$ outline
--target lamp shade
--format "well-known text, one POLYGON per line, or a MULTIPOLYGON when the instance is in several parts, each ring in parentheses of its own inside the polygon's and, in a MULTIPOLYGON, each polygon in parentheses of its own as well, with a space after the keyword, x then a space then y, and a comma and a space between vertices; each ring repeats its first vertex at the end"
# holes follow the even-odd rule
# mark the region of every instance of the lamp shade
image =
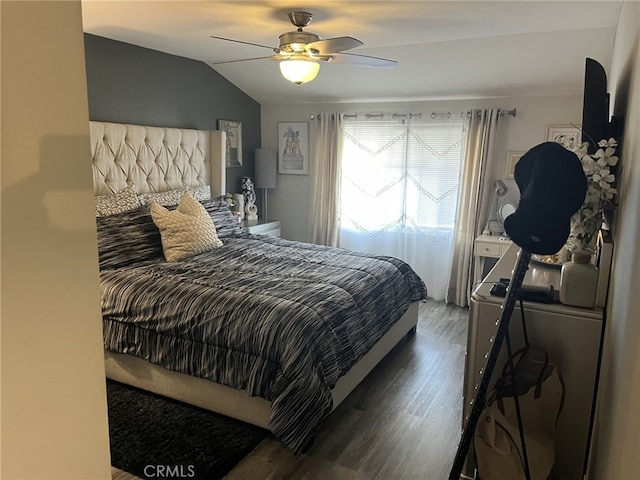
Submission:
POLYGON ((276 175, 277 153, 275 149, 263 148, 255 149, 255 187, 264 189, 276 187, 276 175))
POLYGON ((294 59, 281 61, 279 64, 282 75, 288 80, 298 85, 299 86, 316 78, 320 67, 319 63, 315 61, 304 59, 294 59))

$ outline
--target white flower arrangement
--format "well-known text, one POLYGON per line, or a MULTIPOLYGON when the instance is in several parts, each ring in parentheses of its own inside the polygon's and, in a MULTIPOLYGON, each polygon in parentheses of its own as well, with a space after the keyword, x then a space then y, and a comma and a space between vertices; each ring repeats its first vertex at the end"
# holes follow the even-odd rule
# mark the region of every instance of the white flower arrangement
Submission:
POLYGON ((236 203, 232 193, 226 193, 224 196, 228 207, 232 210, 234 210, 236 203))
POLYGON ((598 233, 604 221, 604 212, 615 205, 615 196, 618 192, 612 185, 616 179, 611 169, 617 165, 619 158, 615 155, 617 142, 613 137, 608 140, 602 140, 598 143, 599 149, 593 154, 587 154, 588 143, 584 142, 574 151, 580 160, 587 179, 587 190, 584 202, 578 211, 571 218, 571 232, 567 243, 571 251, 581 250, 589 252, 595 252, 598 233))

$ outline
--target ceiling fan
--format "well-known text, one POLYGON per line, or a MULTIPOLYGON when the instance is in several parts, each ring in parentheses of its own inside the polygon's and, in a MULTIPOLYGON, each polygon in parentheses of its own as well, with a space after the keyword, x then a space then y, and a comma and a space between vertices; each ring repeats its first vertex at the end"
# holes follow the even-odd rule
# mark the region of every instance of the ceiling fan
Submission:
POLYGON ((279 36, 279 45, 275 47, 222 37, 212 35, 211 38, 271 49, 275 53, 270 56, 215 62, 211 65, 231 63, 269 58, 278 61, 283 76, 299 86, 314 79, 318 74, 320 62, 341 63, 362 66, 389 68, 397 65, 397 61, 374 57, 343 52, 364 45, 361 41, 349 36, 321 39, 317 34, 302 30, 313 20, 313 14, 308 12, 292 12, 287 15, 292 23, 298 30, 284 33, 279 36))

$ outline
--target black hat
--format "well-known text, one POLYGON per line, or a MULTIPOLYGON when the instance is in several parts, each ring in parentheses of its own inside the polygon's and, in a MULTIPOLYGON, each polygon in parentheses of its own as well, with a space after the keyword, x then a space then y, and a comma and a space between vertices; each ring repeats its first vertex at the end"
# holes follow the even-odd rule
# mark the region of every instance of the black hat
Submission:
POLYGON ((523 249, 535 254, 549 255, 557 253, 565 243, 570 233, 570 218, 581 206, 586 195, 587 181, 580 160, 577 155, 556 142, 546 142, 532 148, 522 156, 515 166, 514 178, 522 195, 516 212, 506 218, 504 223, 505 231, 514 242, 523 249))

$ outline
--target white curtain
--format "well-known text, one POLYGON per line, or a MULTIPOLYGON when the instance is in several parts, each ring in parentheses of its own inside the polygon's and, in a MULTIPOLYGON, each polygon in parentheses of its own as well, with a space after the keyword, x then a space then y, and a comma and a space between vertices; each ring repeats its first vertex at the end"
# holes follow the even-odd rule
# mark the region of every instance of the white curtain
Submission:
POLYGON ((472 290, 474 247, 475 238, 481 234, 486 226, 494 193, 493 180, 495 173, 495 148, 498 120, 500 113, 497 108, 487 110, 473 110, 470 115, 464 167, 462 178, 458 214, 456 225, 454 254, 447 300, 461 306, 468 306, 472 290))
POLYGON ((338 246, 339 233, 340 177, 342 157, 343 127, 343 118, 341 113, 322 113, 313 120, 311 125, 312 135, 314 139, 313 158, 311 174, 311 197, 309 219, 307 236, 310 243, 332 246, 338 246))
POLYGON ((445 298, 451 269, 455 219, 465 140, 463 118, 441 118, 422 120, 385 118, 373 120, 345 120, 344 129, 340 239, 341 247, 398 257, 410 264, 426 283, 430 297, 441 300, 445 298))

